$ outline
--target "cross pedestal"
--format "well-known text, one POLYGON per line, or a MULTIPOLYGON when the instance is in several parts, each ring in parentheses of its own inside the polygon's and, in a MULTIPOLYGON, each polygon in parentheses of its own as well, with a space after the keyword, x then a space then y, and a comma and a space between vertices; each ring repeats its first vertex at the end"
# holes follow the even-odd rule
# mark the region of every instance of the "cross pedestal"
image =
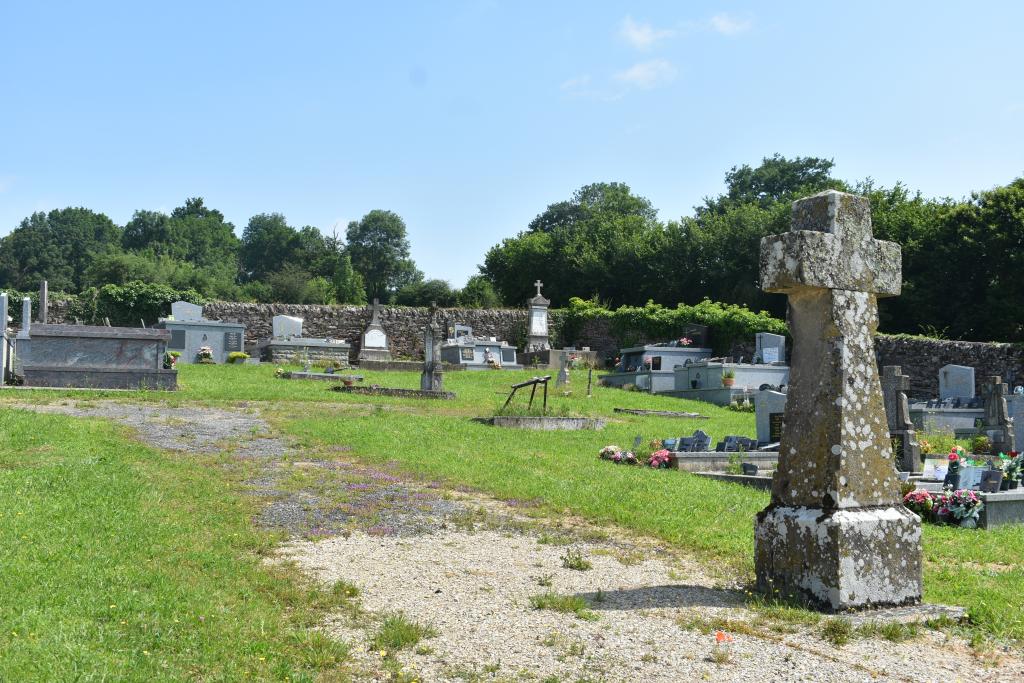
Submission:
POLYGON ((762 239, 760 268, 763 290, 788 294, 790 330, 794 339, 787 406, 770 506, 757 515, 755 530, 755 565, 758 587, 763 591, 796 597, 827 611, 917 603, 921 597, 920 519, 902 506, 874 354, 873 335, 877 327, 877 297, 899 294, 901 283, 900 246, 872 238, 869 199, 831 190, 794 202, 791 232, 762 239))

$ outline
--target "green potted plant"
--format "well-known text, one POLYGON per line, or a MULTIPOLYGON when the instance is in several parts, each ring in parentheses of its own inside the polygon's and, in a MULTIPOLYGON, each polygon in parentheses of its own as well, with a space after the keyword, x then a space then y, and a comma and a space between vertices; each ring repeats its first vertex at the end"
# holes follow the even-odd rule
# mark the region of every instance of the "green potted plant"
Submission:
POLYGON ((733 386, 735 381, 735 371, 732 369, 724 369, 722 375, 722 386, 728 388, 733 386))
POLYGON ((1011 451, 1010 456, 1004 467, 1004 479, 1007 483, 1007 489, 1015 489, 1019 486, 1024 469, 1024 463, 1022 463, 1022 456, 1014 451, 1011 451))

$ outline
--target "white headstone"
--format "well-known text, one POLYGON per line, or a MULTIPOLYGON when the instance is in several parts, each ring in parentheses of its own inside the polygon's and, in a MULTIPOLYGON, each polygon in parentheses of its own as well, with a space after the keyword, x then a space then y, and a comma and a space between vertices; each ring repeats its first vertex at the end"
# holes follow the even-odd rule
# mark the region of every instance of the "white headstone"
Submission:
POLYGON ((370 329, 365 332, 363 340, 363 346, 369 348, 387 348, 387 339, 386 335, 382 330, 376 329, 370 329))
POLYGON ((535 308, 530 311, 530 322, 528 334, 532 336, 548 336, 548 315, 546 309, 539 308, 535 308))
POLYGON ((189 302, 181 301, 176 301, 171 304, 171 314, 175 321, 198 321, 203 320, 203 310, 202 306, 196 305, 189 302))
POLYGON ((975 398, 975 371, 973 367, 950 364, 942 367, 939 372, 939 398, 943 400, 949 398, 975 398))
POLYGON ((785 362, 786 358, 786 345, 784 336, 771 333, 757 333, 755 336, 756 348, 755 354, 760 358, 762 363, 785 362))
POLYGON ((273 337, 282 339, 292 337, 296 337, 301 338, 302 332, 303 319, 296 317, 284 315, 278 315, 273 317, 272 322, 272 333, 273 337))

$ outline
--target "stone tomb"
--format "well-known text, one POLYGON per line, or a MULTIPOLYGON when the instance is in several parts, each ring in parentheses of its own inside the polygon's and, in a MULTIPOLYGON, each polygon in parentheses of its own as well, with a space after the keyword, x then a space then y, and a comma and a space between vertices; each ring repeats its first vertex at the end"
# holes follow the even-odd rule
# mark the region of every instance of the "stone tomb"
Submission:
POLYGON ((16 348, 19 358, 25 386, 44 387, 105 388, 128 389, 176 389, 177 371, 163 368, 164 358, 171 334, 168 330, 98 326, 38 324, 31 325, 27 337, 19 337, 16 348))
POLYGON ((183 301, 172 302, 170 317, 160 319, 154 328, 168 330, 171 334, 167 349, 180 352, 179 363, 197 363, 200 348, 209 347, 213 353, 213 360, 217 363, 226 363, 231 352, 244 352, 245 328, 241 323, 207 319, 203 317, 203 307, 183 301))
POLYGON ((503 341, 494 338, 484 339, 475 337, 472 327, 464 325, 454 325, 448 331, 448 339, 441 345, 441 360, 447 364, 458 365, 468 370, 507 369, 523 369, 517 361, 516 348, 503 341))
POLYGON ((949 364, 941 368, 939 372, 939 400, 952 399, 970 399, 975 397, 975 372, 973 367, 949 364))
POLYGON ((388 338, 380 320, 381 307, 378 299, 374 299, 371 309, 371 320, 362 334, 358 362, 390 362, 392 357, 388 342, 388 338))
POLYGON ((913 423, 911 419, 906 392, 910 386, 910 377, 901 374, 901 366, 884 366, 881 383, 889 433, 893 448, 896 466, 899 471, 917 474, 922 473, 921 453, 913 423))
POLYGON ((674 371, 674 390, 663 393, 676 397, 703 401, 722 406, 726 406, 742 398, 750 398, 765 384, 776 387, 789 384, 789 367, 782 363, 742 363, 724 362, 720 360, 703 360, 697 362, 676 367, 674 371), (726 372, 733 373, 733 382, 731 386, 726 386, 723 380, 726 372))
POLYGON ((902 505, 874 352, 873 336, 877 328, 877 297, 897 295, 901 288, 900 246, 872 237, 869 199, 830 190, 793 203, 791 232, 762 238, 760 268, 763 290, 788 294, 788 316, 794 344, 785 420, 770 505, 757 515, 755 526, 755 573, 760 591, 796 597, 827 611, 919 603, 922 592, 922 556, 920 519, 902 505))
POLYGON ((788 394, 777 391, 769 390, 763 390, 754 394, 755 416, 757 439, 759 446, 765 446, 771 444, 777 444, 781 441, 783 428, 784 414, 788 394))
POLYGON ((317 364, 330 364, 335 363, 341 366, 348 366, 350 357, 351 345, 344 340, 331 338, 307 338, 302 336, 303 319, 291 316, 277 315, 272 318, 272 337, 261 341, 256 347, 263 360, 274 363, 317 364))
MULTIPOLYGON (((600 380, 605 386, 620 387, 631 385, 651 393, 663 393, 676 391, 676 368, 711 358, 712 349, 702 345, 702 340, 684 346, 678 341, 661 344, 652 344, 621 349, 619 362, 611 373, 600 376, 600 380)), ((691 334, 686 337, 697 337, 697 334, 691 334)))

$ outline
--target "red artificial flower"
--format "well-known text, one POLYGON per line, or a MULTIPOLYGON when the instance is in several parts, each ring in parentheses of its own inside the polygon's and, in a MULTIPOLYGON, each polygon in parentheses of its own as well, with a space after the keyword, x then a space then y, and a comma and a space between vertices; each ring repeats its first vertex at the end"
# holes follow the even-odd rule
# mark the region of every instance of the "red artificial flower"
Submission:
POLYGON ((959 455, 955 452, 951 452, 949 455, 948 460, 952 462, 953 461, 955 461, 959 460, 959 455))

